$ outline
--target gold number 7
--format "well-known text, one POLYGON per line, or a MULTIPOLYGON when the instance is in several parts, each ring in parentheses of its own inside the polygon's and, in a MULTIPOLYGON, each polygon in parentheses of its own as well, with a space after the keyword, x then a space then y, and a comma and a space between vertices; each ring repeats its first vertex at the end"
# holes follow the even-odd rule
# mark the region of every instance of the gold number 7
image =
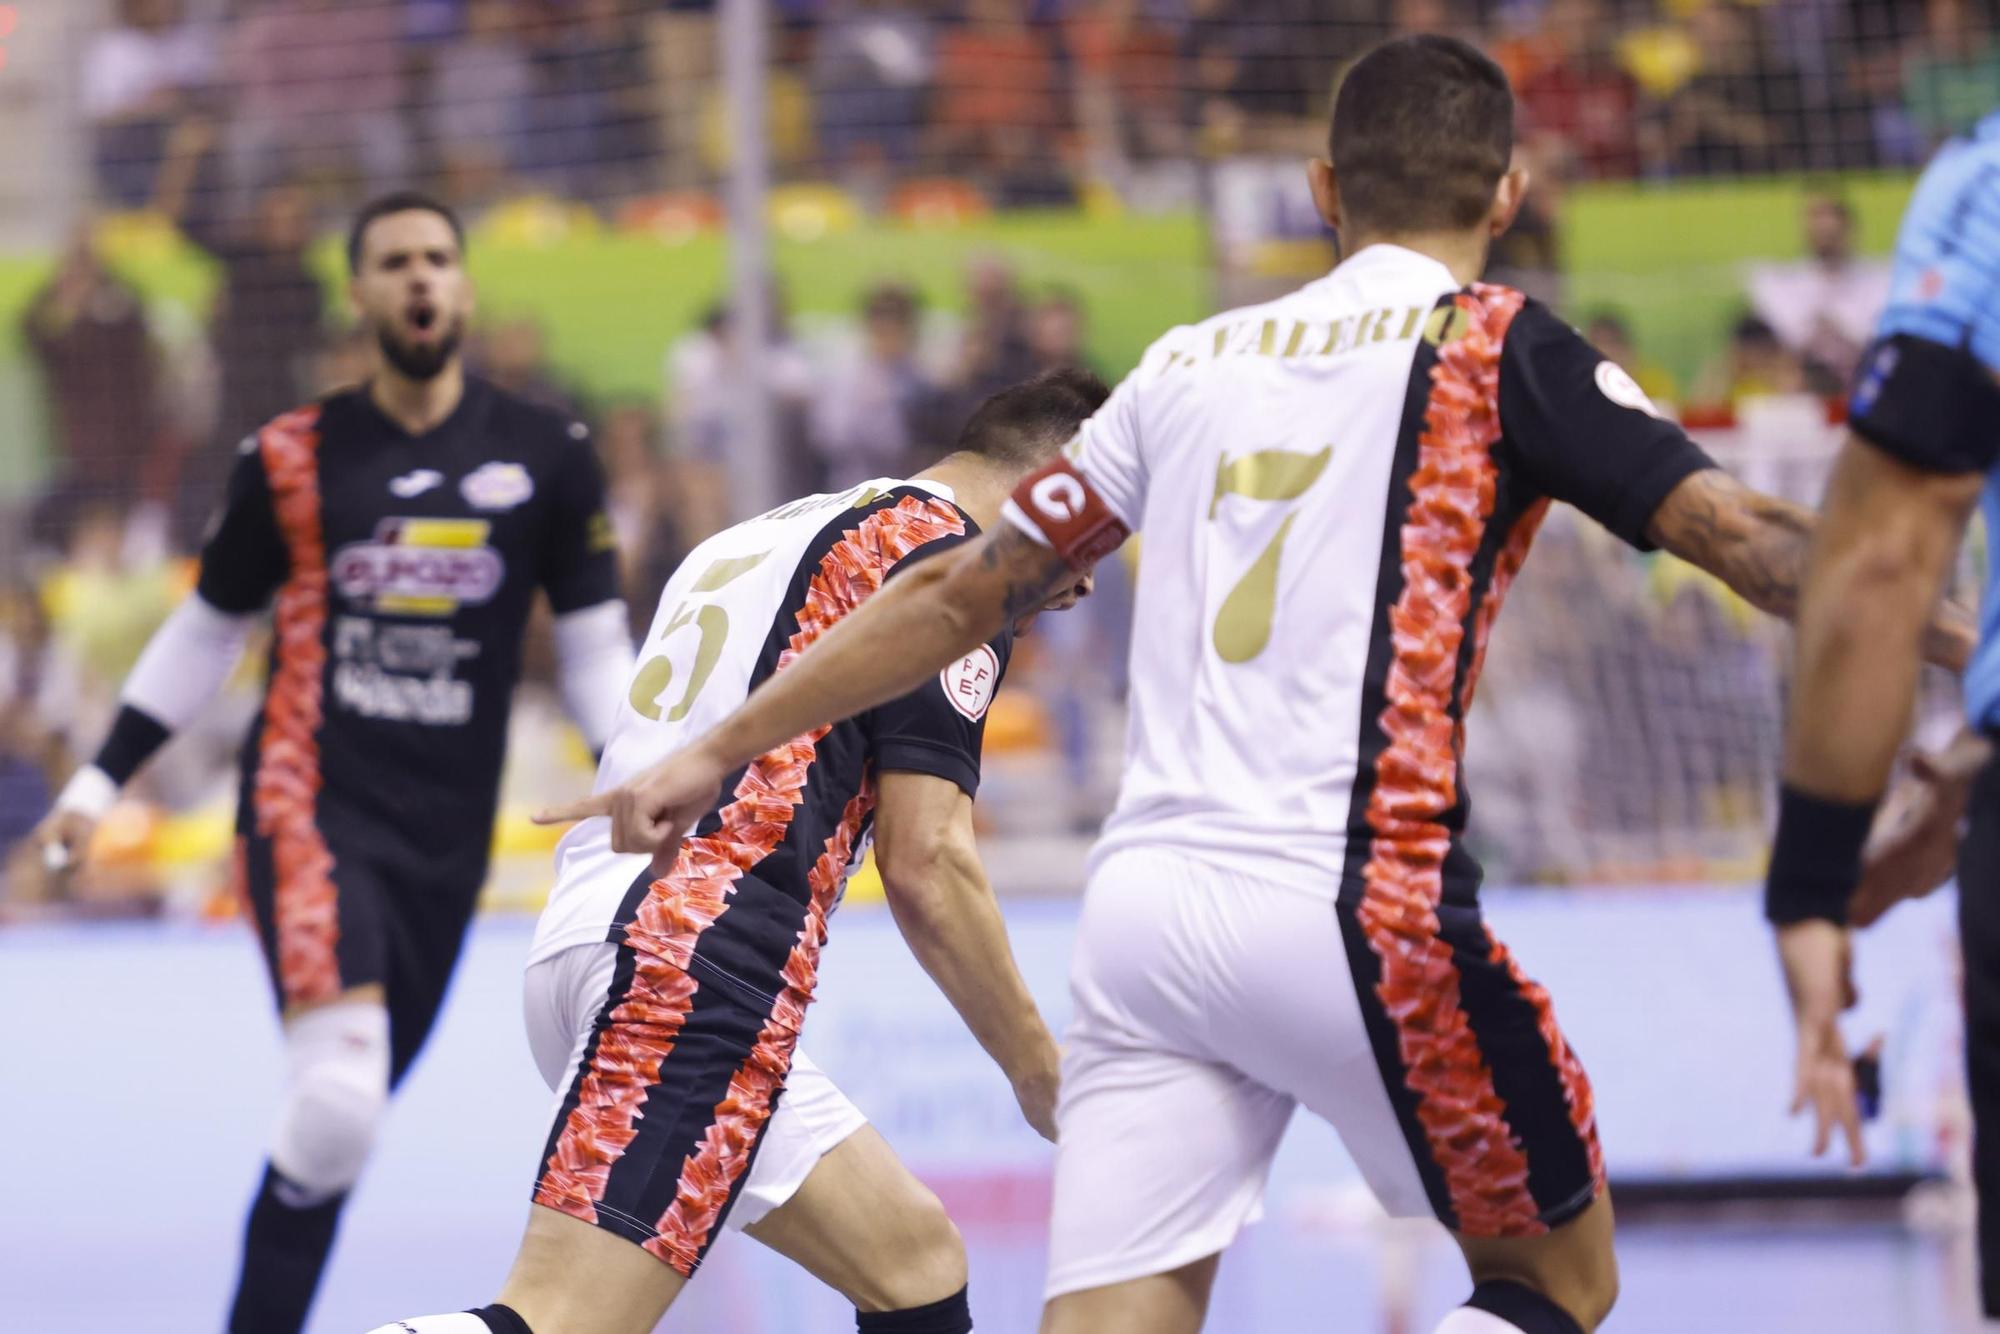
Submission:
MULTIPOLYGON (((1297 515, 1296 511, 1285 516, 1272 539, 1226 596, 1216 618, 1211 637, 1219 655, 1225 662, 1240 663, 1254 659, 1267 646, 1273 626, 1278 573, 1282 550, 1297 515)), ((1298 499, 1317 481, 1331 460, 1331 444, 1314 455, 1273 449, 1258 451, 1237 458, 1220 460, 1208 517, 1213 522, 1226 495, 1270 502, 1298 499)))

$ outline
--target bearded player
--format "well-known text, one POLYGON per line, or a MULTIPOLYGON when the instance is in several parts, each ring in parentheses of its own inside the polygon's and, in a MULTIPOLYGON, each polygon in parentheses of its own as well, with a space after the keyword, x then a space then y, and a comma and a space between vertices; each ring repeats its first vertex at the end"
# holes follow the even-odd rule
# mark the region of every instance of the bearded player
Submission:
POLYGON ((346 1199, 367 1160, 391 1092, 408 1072, 437 1016, 486 872, 512 695, 520 673, 522 632, 538 588, 552 604, 564 699, 593 749, 602 748, 633 653, 603 503, 604 481, 585 428, 465 375, 459 345, 474 302, 457 219, 443 203, 412 193, 371 202, 354 221, 348 244, 350 302, 381 353, 370 381, 279 417, 244 442, 221 513, 202 552, 196 590, 157 631, 125 684, 113 728, 94 760, 71 779, 39 834, 53 861, 79 856, 122 785, 220 689, 264 607, 275 612, 266 697, 244 745, 234 868, 254 918, 282 1017, 286 1075, 267 1167, 249 1216, 231 1334, 289 1334, 302 1328, 346 1199))

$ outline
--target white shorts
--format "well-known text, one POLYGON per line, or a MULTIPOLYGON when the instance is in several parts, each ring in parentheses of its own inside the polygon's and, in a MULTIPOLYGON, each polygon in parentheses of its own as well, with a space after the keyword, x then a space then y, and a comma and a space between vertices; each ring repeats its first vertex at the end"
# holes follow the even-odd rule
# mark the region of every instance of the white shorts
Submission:
POLYGON ((1521 975, 1472 909, 1436 908, 1390 920, 1363 894, 1343 900, 1258 880, 1164 849, 1127 849, 1105 859, 1091 875, 1071 974, 1075 1012, 1064 1055, 1047 1296, 1168 1272, 1222 1250, 1258 1215, 1273 1155, 1298 1104, 1333 1124, 1383 1207, 1394 1216, 1434 1216, 1471 1235, 1536 1235, 1582 1211, 1602 1184, 1587 1082, 1556 1028, 1544 993, 1521 975))
MULTIPOLYGON (((794 1196, 820 1159, 867 1123, 863 1114, 802 1051, 794 1051, 779 1102, 755 1143, 755 1154, 721 1226, 738 1232, 759 1221, 794 1196)), ((524 1009, 530 1048, 541 1074, 556 1096, 552 1151, 566 1117, 571 1091, 613 986, 618 984, 619 946, 602 942, 571 947, 528 966, 525 975, 524 1009)), ((600 1222, 650 1249, 655 1249, 653 1221, 622 1215, 599 1201, 600 1222)))

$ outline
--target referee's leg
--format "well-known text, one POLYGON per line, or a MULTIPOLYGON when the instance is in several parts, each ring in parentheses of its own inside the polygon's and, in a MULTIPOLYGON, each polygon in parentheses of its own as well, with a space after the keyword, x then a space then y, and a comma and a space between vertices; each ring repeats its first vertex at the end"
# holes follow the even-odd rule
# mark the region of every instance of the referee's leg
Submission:
POLYGON ((1986 1316, 2000 1318, 2000 759, 1988 764, 1975 783, 1969 810, 1969 828, 1961 848, 1959 867, 1959 907, 1963 963, 1968 1089, 1973 1115, 1973 1179, 1978 1202, 1978 1236, 1982 1306, 1986 1316))

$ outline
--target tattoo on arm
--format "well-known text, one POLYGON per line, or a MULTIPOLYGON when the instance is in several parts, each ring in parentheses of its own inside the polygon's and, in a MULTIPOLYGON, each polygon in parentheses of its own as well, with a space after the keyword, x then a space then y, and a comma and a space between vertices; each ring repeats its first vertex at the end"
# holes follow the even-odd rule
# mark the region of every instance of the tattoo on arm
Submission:
MULTIPOLYGON (((1803 507, 1755 491, 1720 469, 1711 469, 1690 477, 1670 494, 1649 526, 1649 534, 1657 544, 1716 576, 1758 609, 1789 621, 1796 615, 1817 515, 1803 507)), ((1926 661, 1962 674, 1977 639, 1977 624, 1965 609, 1947 599, 1936 609, 1921 641, 1926 661)))
POLYGON ((980 566, 1005 582, 1004 608, 1008 622, 1042 607, 1067 582, 1078 576, 1065 559, 1048 547, 1036 542, 1010 524, 1002 524, 983 545, 980 566))
POLYGON ((1748 602, 1768 613, 1788 620, 1795 614, 1815 519, 1812 513, 1800 506, 1752 490, 1721 469, 1708 469, 1687 479, 1672 491, 1651 522, 1648 535, 1659 545, 1721 579, 1748 602))

